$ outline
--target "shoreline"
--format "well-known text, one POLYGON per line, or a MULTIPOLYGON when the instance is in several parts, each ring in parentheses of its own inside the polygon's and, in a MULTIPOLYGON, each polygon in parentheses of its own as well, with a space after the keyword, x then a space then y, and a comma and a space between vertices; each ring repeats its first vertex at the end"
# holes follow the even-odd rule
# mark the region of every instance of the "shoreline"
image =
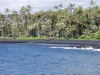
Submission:
POLYGON ((100 41, 98 40, 17 40, 11 39, 13 40, 4 39, 0 39, 0 43, 10 44, 11 43, 34 43, 32 44, 36 43, 40 43, 51 44, 68 44, 79 45, 83 47, 92 46, 94 48, 100 48, 100 41))

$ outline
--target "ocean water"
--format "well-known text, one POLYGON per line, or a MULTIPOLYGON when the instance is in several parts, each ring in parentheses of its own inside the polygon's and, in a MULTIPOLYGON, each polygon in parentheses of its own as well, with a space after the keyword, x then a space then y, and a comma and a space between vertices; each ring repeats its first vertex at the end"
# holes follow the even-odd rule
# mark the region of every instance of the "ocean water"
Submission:
POLYGON ((73 46, 66 44, 40 44, 42 43, 34 44, 28 44, 30 43, 23 44, 19 44, 15 43, 17 44, 0 44, 0 75, 100 75, 100 49, 93 49, 92 47, 88 47, 84 48, 83 47, 79 48, 73 47, 74 45, 73 46))

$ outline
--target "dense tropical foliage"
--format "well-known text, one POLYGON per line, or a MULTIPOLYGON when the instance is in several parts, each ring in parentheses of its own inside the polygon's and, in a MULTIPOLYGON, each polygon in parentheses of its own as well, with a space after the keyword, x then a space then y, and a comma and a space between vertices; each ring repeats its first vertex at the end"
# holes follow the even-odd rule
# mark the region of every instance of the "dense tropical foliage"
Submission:
POLYGON ((69 4, 67 8, 66 6, 65 9, 62 4, 56 5, 55 4, 54 9, 46 11, 42 10, 33 14, 31 13, 32 7, 29 5, 21 7, 19 11, 13 10, 11 12, 11 10, 7 8, 5 9, 5 13, 0 13, 0 36, 7 37, 15 38, 24 37, 24 38, 31 37, 47 37, 64 38, 68 38, 66 39, 72 38, 89 39, 100 39, 100 8, 97 4, 96 6, 95 2, 92 0, 90 2, 90 7, 86 8, 84 8, 81 6, 75 7, 75 4, 69 4))

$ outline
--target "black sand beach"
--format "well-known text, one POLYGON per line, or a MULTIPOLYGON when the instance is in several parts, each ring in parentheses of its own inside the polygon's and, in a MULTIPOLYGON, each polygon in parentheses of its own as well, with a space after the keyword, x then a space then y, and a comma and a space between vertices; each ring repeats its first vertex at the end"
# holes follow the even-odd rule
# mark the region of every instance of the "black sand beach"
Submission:
POLYGON ((10 40, 4 39, 0 39, 0 43, 40 43, 53 44, 68 44, 79 45, 83 47, 88 46, 92 46, 94 48, 100 48, 100 41, 98 40, 13 40, 15 39, 10 40))

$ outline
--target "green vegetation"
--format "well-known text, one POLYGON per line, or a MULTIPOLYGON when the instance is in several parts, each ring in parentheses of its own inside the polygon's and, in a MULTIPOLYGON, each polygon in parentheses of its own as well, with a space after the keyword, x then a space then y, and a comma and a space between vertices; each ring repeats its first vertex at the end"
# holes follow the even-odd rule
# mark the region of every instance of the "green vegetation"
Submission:
POLYGON ((65 9, 62 4, 56 5, 55 4, 54 9, 46 11, 40 10, 40 11, 33 14, 31 13, 32 7, 29 5, 21 7, 19 11, 11 10, 7 8, 5 9, 5 13, 0 13, 0 34, 1 38, 5 38, 24 39, 43 39, 51 37, 54 37, 58 39, 82 39, 95 40, 99 40, 100 38, 100 7, 92 0, 90 2, 90 7, 86 8, 84 8, 81 6, 75 7, 75 4, 72 4, 70 3, 67 8, 66 6, 65 9))

